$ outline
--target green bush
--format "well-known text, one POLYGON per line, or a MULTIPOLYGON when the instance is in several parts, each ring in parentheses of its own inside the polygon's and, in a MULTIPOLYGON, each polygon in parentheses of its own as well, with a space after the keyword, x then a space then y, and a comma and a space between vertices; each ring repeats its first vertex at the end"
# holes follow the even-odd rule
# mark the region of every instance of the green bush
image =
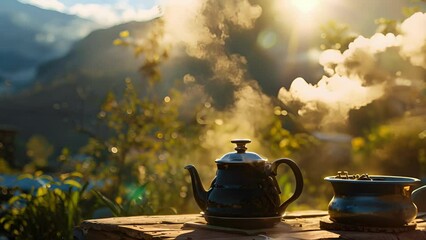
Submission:
POLYGON ((0 220, 1 231, 6 233, 7 236, 17 240, 46 239, 73 239, 72 235, 73 227, 79 224, 82 218, 82 210, 79 206, 84 192, 88 184, 82 185, 76 180, 78 174, 71 174, 68 178, 61 181, 55 181, 49 176, 45 175, 36 177, 23 175, 24 178, 31 178, 35 180, 43 180, 49 182, 37 189, 32 189, 29 193, 21 192, 9 199, 6 211, 0 220))

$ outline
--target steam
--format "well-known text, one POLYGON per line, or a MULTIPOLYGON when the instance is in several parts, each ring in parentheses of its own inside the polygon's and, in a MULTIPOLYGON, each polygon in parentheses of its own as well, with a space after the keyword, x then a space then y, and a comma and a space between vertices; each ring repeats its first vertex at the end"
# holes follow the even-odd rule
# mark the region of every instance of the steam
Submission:
MULTIPOLYGON (((225 43, 229 35, 229 28, 234 27, 245 29, 251 29, 255 21, 261 14, 262 10, 260 6, 250 4, 248 0, 240 1, 202 1, 196 0, 188 1, 174 1, 165 6, 164 13, 166 38, 174 44, 183 45, 187 54, 208 63, 213 74, 207 79, 203 79, 204 85, 198 79, 194 80, 204 86, 212 85, 224 87, 223 97, 230 93, 234 102, 230 108, 220 110, 214 109, 214 99, 207 99, 205 110, 202 117, 202 123, 208 126, 205 135, 201 137, 203 146, 211 150, 212 154, 218 157, 217 153, 224 153, 225 149, 233 149, 228 140, 235 138, 250 138, 255 141, 257 129, 267 122, 264 117, 268 108, 272 107, 270 99, 262 93, 257 84, 246 77, 246 60, 242 55, 228 53, 225 48, 225 43)), ((205 92, 210 90, 204 87, 205 92)))
MULTIPOLYGON (((225 110, 215 108, 214 100, 219 96, 204 99, 206 108, 200 121, 208 126, 205 135, 200 138, 206 148, 222 153, 225 145, 229 147, 229 140, 236 137, 252 138, 256 142, 256 131, 270 122, 267 117, 272 106, 271 99, 262 93, 258 85, 247 77, 246 68, 246 59, 241 55, 227 53, 225 44, 230 32, 230 27, 245 29, 250 29, 262 12, 260 6, 250 4, 249 0, 241 1, 211 1, 184 0, 186 1, 170 1, 163 7, 163 18, 165 22, 165 41, 177 46, 182 46, 186 54, 209 64, 212 74, 208 79, 199 79, 191 75, 191 81, 184 81, 188 84, 198 84, 198 92, 201 87, 210 96, 208 86, 218 84, 225 90, 219 97, 227 98, 230 93, 233 101, 232 106, 225 110)), ((401 31, 400 35, 388 34, 376 34, 368 38, 361 36, 354 40, 346 51, 327 50, 322 53, 319 60, 326 74, 315 84, 309 84, 302 78, 295 79, 289 89, 282 88, 277 97, 287 106, 295 106, 302 121, 306 119, 317 126, 328 126, 332 123, 344 123, 350 110, 359 108, 389 94, 395 87, 404 86, 415 88, 424 85, 423 73, 417 74, 419 66, 425 68, 425 32, 421 26, 425 26, 425 13, 416 13, 401 24, 401 31)))
POLYGON ((419 86, 424 84, 422 74, 415 77, 412 73, 416 66, 426 68, 426 24, 426 13, 416 13, 402 23, 400 35, 389 34, 385 35, 378 33, 369 38, 361 36, 355 39, 343 53, 337 50, 326 50, 320 55, 319 62, 323 67, 326 74, 314 85, 308 83, 302 78, 295 79, 288 90, 284 88, 280 89, 278 97, 283 103, 290 105, 299 104, 298 113, 301 117, 315 115, 314 120, 319 122, 319 126, 326 127, 331 123, 343 122, 347 119, 349 110, 360 108, 385 95, 398 85, 413 86, 419 86), (410 76, 408 80, 406 76, 410 76))
POLYGON ((224 47, 225 41, 229 36, 229 24, 245 29, 251 28, 256 18, 260 17, 261 9, 259 6, 252 6, 246 1, 200 1, 189 0, 185 1, 175 1, 165 6, 164 17, 166 22, 165 31, 168 35, 168 40, 176 44, 184 44, 187 54, 202 60, 208 60, 216 77, 222 79, 226 79, 236 84, 241 83, 244 73, 246 61, 244 57, 235 54, 231 55, 227 54, 224 47))
POLYGON ((400 52, 402 56, 408 58, 413 65, 422 67, 426 69, 426 13, 422 13, 418 12, 413 15, 401 24, 402 37, 401 50, 400 52))

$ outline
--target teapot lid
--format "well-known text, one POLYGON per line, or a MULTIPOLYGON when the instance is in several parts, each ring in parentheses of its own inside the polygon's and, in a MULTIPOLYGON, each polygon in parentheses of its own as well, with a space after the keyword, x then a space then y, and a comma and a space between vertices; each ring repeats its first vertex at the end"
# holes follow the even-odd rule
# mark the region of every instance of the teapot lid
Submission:
POLYGON ((238 146, 235 148, 236 152, 230 152, 224 155, 219 159, 218 159, 214 162, 218 163, 250 163, 263 162, 268 161, 257 154, 253 152, 246 152, 247 148, 248 147, 244 146, 252 141, 249 139, 235 139, 230 141, 232 142, 230 143, 234 143, 238 146))

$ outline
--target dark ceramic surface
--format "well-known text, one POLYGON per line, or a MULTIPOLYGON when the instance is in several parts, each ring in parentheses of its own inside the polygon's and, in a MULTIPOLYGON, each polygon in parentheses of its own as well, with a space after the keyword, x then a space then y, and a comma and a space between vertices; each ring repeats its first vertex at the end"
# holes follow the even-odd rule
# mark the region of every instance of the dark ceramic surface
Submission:
POLYGON ((334 191, 334 196, 329 204, 329 211, 330 219, 335 222, 368 226, 387 227, 393 227, 402 226, 409 223, 415 219, 417 213, 417 209, 411 198, 411 193, 420 180, 414 178, 390 176, 370 176, 372 180, 339 179, 334 177, 328 177, 324 179, 332 183, 334 191))
POLYGON ((211 216, 236 217, 266 217, 279 215, 278 209, 280 205, 279 190, 275 187, 273 178, 264 173, 265 164, 218 164, 218 170, 216 180, 212 185, 208 196, 207 207, 204 211, 211 216))
POLYGON ((202 211, 206 213, 206 220, 211 224, 217 225, 210 221, 214 217, 218 218, 222 217, 251 219, 270 218, 274 219, 279 218, 283 215, 288 205, 294 201, 301 195, 303 187, 303 178, 300 170, 294 161, 287 159, 279 159, 271 163, 261 158, 254 159, 250 156, 259 156, 245 153, 246 147, 238 140, 233 142, 239 143, 236 149, 237 153, 225 154, 226 158, 216 161, 217 165, 217 171, 215 179, 212 182, 209 190, 204 190, 197 171, 195 167, 191 165, 185 167, 190 173, 195 200, 202 211), (281 192, 276 179, 277 169, 280 164, 288 165, 294 173, 296 181, 295 192, 288 200, 283 203, 280 202, 280 196, 281 192), (239 158, 238 154, 242 154, 241 161, 233 161, 239 158))

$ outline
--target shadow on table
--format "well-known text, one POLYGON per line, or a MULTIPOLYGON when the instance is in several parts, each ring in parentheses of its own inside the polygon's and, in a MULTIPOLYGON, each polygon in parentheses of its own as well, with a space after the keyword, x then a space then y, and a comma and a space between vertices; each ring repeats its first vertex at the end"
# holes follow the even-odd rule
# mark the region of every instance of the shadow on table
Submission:
POLYGON ((292 229, 290 225, 283 222, 279 223, 272 228, 264 229, 240 229, 223 227, 210 225, 203 223, 188 222, 183 225, 183 230, 194 230, 180 235, 176 239, 194 240, 197 239, 225 239, 250 240, 273 239, 266 235, 270 232, 288 232, 292 229))

